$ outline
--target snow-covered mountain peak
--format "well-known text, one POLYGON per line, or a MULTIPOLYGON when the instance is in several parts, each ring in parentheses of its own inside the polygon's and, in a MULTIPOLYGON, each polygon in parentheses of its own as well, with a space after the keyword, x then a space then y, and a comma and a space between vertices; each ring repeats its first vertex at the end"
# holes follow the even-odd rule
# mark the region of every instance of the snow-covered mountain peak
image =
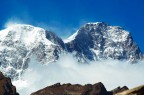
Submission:
POLYGON ((14 76, 16 79, 27 67, 28 69, 28 65, 33 55, 34 57, 35 55, 35 60, 40 63, 45 64, 56 61, 58 59, 60 52, 61 54, 64 50, 63 51, 64 46, 60 45, 63 43, 58 43, 62 40, 60 38, 55 35, 55 34, 41 28, 23 24, 17 24, 9 26, 5 29, 0 31, 0 70, 3 71, 4 75, 6 73, 9 77, 14 78, 14 76))
POLYGON ((63 41, 66 43, 67 43, 74 40, 76 37, 76 36, 81 35, 82 37, 83 33, 85 35, 100 35, 104 37, 105 38, 107 38, 115 42, 117 42, 126 41, 127 39, 130 35, 130 33, 122 28, 123 27, 117 26, 111 26, 103 22, 89 22, 91 23, 87 23, 84 25, 79 29, 71 36, 63 41))
POLYGON ((114 59, 123 60, 127 60, 133 62, 139 59, 143 58, 142 52, 140 50, 136 43, 134 42, 132 37, 130 33, 119 26, 111 26, 103 22, 98 22, 94 23, 88 23, 84 25, 75 33, 70 37, 67 40, 66 45, 69 51, 72 52, 77 52, 76 55, 78 59, 79 57, 79 61, 90 60, 98 60, 111 58, 114 59), (69 39, 70 38, 72 39, 69 39))

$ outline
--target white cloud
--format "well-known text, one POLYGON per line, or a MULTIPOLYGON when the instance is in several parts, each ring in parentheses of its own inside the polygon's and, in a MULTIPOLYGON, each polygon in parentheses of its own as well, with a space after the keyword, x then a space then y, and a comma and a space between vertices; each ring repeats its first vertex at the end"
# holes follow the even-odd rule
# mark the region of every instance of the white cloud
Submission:
POLYGON ((64 55, 55 63, 50 64, 46 65, 38 64, 40 63, 35 62, 35 59, 31 60, 30 64, 29 65, 29 69, 27 70, 26 71, 22 77, 22 79, 23 81, 18 80, 16 84, 16 82, 13 83, 17 86, 18 91, 20 94, 21 95, 28 95, 33 92, 43 88, 50 85, 54 84, 58 82, 63 83, 81 84, 94 83, 100 82, 104 83, 104 84, 108 90, 110 90, 117 87, 118 86, 123 86, 125 85, 131 88, 139 85, 144 84, 143 79, 144 81, 144 74, 143 76, 144 68, 143 70, 144 66, 143 61, 142 61, 137 64, 131 64, 124 61, 108 60, 93 62, 92 62, 89 64, 83 64, 77 63, 76 59, 71 55, 69 54, 65 54, 67 55, 64 55))

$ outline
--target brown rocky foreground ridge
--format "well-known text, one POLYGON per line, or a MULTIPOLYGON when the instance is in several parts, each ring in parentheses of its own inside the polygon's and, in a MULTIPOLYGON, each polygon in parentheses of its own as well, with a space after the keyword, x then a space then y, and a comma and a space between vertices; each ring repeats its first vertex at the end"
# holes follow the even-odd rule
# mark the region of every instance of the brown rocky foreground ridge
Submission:
POLYGON ((73 85, 71 84, 64 84, 62 85, 59 83, 53 85, 45 88, 36 92, 31 94, 32 95, 112 95, 112 92, 108 92, 102 83, 100 82, 101 83, 97 83, 93 85, 89 84, 83 86, 78 84, 73 85))
POLYGON ((93 85, 91 84, 82 85, 76 84, 75 85, 69 84, 65 84, 61 85, 60 83, 55 84, 51 86, 49 86, 45 88, 31 94, 32 95, 113 95, 119 92, 121 92, 129 89, 125 86, 121 88, 119 87, 111 91, 107 91, 104 85, 100 82, 93 85))
POLYGON ((4 76, 2 72, 0 72, 0 95, 19 95, 16 91, 16 87, 12 85, 11 80, 10 78, 4 76))
POLYGON ((93 85, 91 84, 81 85, 77 84, 73 85, 69 83, 67 84, 62 84, 62 85, 59 83, 52 85, 38 91, 31 94, 32 95, 144 95, 144 85, 134 88, 129 90, 128 87, 124 86, 122 87, 118 87, 113 90, 109 91, 107 91, 103 84, 100 82, 93 85))

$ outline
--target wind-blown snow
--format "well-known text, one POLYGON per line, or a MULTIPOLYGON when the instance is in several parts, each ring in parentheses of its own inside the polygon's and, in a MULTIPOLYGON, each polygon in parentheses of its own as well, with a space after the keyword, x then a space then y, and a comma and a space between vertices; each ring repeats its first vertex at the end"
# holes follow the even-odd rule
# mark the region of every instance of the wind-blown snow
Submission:
POLYGON ((9 27, 4 30, 0 31, 0 37, 2 40, 7 39, 5 38, 9 35, 7 34, 11 35, 9 34, 13 35, 12 39, 10 40, 17 41, 21 41, 25 43, 26 45, 30 45, 35 42, 38 41, 40 42, 41 41, 45 42, 48 46, 49 45, 53 44, 53 43, 46 39, 45 30, 41 28, 32 26, 31 25, 19 24, 13 24, 15 25, 10 25, 9 27))

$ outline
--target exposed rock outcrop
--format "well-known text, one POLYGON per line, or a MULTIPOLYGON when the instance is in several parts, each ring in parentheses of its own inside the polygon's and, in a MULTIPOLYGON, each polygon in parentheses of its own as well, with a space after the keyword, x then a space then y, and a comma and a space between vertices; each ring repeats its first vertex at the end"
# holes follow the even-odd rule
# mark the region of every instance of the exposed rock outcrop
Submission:
POLYGON ((69 84, 65 84, 61 85, 60 83, 55 84, 51 86, 49 86, 45 88, 31 94, 32 95, 112 95, 112 92, 108 92, 104 86, 101 82, 95 84, 93 85, 89 84, 82 86, 84 85, 74 84, 76 85, 69 84))
POLYGON ((0 95, 19 95, 16 91, 16 87, 12 85, 11 80, 10 78, 4 76, 2 72, 0 72, 0 95))

